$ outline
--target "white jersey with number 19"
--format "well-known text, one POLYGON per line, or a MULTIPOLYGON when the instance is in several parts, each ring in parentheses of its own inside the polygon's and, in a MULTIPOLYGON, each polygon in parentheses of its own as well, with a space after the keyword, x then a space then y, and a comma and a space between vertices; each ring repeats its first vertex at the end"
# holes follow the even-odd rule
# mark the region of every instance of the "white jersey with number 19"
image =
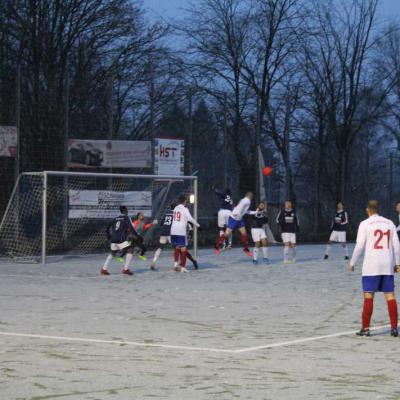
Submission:
POLYGON ((187 234, 188 223, 190 222, 199 228, 199 224, 194 219, 191 215, 188 209, 182 204, 180 205, 176 206, 173 212, 173 221, 171 227, 171 236, 186 236, 187 234))
POLYGON ((358 230, 357 241, 350 264, 354 266, 364 250, 365 250, 362 272, 362 276, 393 275, 395 265, 400 265, 400 246, 396 228, 392 221, 378 215, 374 215, 361 222, 358 230))

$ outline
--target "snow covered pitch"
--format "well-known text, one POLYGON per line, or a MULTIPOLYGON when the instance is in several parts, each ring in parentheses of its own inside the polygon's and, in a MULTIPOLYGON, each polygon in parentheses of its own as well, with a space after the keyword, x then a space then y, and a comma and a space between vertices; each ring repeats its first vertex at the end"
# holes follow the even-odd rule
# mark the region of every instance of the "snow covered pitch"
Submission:
POLYGON ((383 295, 377 295, 372 326, 379 327, 371 338, 358 338, 353 333, 359 329, 362 298, 359 270, 353 274, 346 272, 341 247, 334 247, 329 261, 322 261, 325 245, 299 245, 297 264, 282 265, 282 247, 273 247, 270 253, 271 265, 254 265, 238 248, 215 257, 212 250, 202 250, 199 255, 201 269, 185 274, 172 272, 171 252, 164 252, 158 272, 148 271, 148 264, 136 259, 132 266, 136 273, 135 277, 121 276, 121 264, 113 264, 110 277, 98 276, 105 256, 66 259, 43 266, 0 261, 0 391, 2 399, 119 399, 141 399, 148 398, 183 399, 400 399, 398 364, 400 340, 388 336, 388 316, 383 295))

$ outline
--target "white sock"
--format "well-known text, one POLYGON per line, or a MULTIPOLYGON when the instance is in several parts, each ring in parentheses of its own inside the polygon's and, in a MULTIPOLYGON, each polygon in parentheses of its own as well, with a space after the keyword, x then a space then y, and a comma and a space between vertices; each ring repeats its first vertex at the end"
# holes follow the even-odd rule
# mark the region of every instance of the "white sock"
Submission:
POLYGON ((157 262, 160 255, 162 251, 161 247, 160 249, 159 247, 155 252, 153 260, 154 265, 157 262))
POLYGON ((104 270, 107 270, 110 265, 112 261, 113 257, 110 253, 108 256, 109 257, 107 257, 103 267, 104 270))
POLYGON ((326 249, 326 253, 324 254, 329 255, 331 248, 332 247, 331 244, 327 244, 326 249))
POLYGON ((290 249, 289 246, 284 246, 283 252, 284 254, 284 261, 287 261, 289 257, 289 253, 290 249))
POLYGON ((293 247, 292 250, 292 258, 295 259, 296 257, 296 247, 293 247))
POLYGON ((263 246, 262 249, 263 253, 263 257, 266 258, 268 258, 268 248, 267 246, 263 246))
POLYGON ((125 261, 124 270, 128 270, 130 266, 131 262, 133 258, 133 254, 131 253, 127 253, 125 259, 125 261))
POLYGON ((254 247, 253 250, 253 260, 257 261, 258 259, 258 253, 259 249, 258 247, 254 247))
POLYGON ((344 244, 343 247, 345 255, 346 256, 348 257, 349 256, 348 251, 348 249, 346 244, 344 244))

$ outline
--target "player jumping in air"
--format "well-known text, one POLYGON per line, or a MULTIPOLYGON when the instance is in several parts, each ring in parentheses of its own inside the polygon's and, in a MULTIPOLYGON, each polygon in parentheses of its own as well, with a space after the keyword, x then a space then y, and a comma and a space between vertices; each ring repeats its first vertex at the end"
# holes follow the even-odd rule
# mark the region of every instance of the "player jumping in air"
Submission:
MULTIPOLYGON (((220 199, 220 207, 218 211, 218 228, 220 236, 224 236, 227 228, 229 218, 231 215, 233 207, 233 201, 231 195, 231 190, 228 188, 223 191, 221 191, 212 186, 211 188, 214 192, 220 199)), ((223 250, 232 248, 232 236, 230 236, 228 240, 228 244, 224 239, 222 251, 223 250)))
POLYGON ((347 261, 349 258, 348 250, 346 240, 346 234, 349 222, 348 214, 345 210, 343 202, 339 201, 336 205, 337 210, 332 224, 332 231, 328 242, 326 248, 324 259, 327 260, 333 243, 341 243, 344 251, 344 257, 347 261))
POLYGON ((268 222, 268 218, 266 214, 266 206, 264 202, 260 202, 256 211, 250 211, 249 214, 252 215, 252 226, 251 233, 255 246, 253 249, 253 264, 258 264, 258 255, 259 249, 262 245, 263 257, 264 263, 269 263, 268 256, 268 242, 266 233, 265 226, 268 222))
POLYGON ((360 336, 370 336, 370 322, 373 310, 374 293, 379 292, 384 292, 387 303, 391 326, 391 336, 398 337, 398 313, 397 304, 394 293, 394 272, 400 272, 400 246, 395 225, 389 220, 378 215, 379 205, 376 200, 370 200, 367 205, 367 213, 369 218, 361 222, 358 230, 356 246, 354 250, 352 258, 348 266, 349 271, 354 271, 354 267, 362 253, 365 252, 362 270, 362 283, 364 295, 364 302, 362 316, 362 329, 356 334, 360 336))
POLYGON ((285 201, 284 205, 284 209, 280 211, 277 217, 277 222, 281 229, 281 234, 282 240, 284 244, 284 263, 296 262, 296 235, 299 230, 299 220, 296 213, 294 209, 291 201, 285 201), (290 258, 290 252, 292 252, 292 256, 290 258))
POLYGON ((120 206, 120 216, 116 217, 107 227, 107 236, 110 243, 110 247, 111 251, 106 260, 104 265, 101 270, 101 275, 109 275, 108 268, 111 263, 113 258, 116 256, 117 252, 122 251, 125 255, 125 263, 122 273, 128 275, 133 275, 129 268, 133 257, 133 250, 131 244, 128 240, 128 234, 134 235, 139 242, 143 240, 141 236, 137 233, 128 214, 128 210, 126 206, 120 206))
POLYGON ((228 223, 226 231, 223 236, 220 236, 215 246, 216 255, 220 255, 220 247, 225 241, 231 237, 234 230, 237 229, 239 230, 241 237, 241 242, 243 246, 243 250, 249 257, 253 256, 248 247, 248 236, 246 231, 245 224, 243 219, 245 214, 247 213, 252 201, 253 197, 253 192, 247 192, 245 197, 241 200, 233 210, 231 215, 228 220, 228 223))
MULTIPOLYGON (((157 262, 162 252, 166 245, 171 244, 171 228, 173 220, 173 211, 177 204, 171 204, 170 209, 165 214, 160 224, 160 230, 159 247, 155 252, 153 260, 150 267, 150 268, 155 271, 157 262)), ((196 260, 192 257, 189 251, 187 251, 187 257, 193 264, 195 269, 198 269, 198 264, 196 260)))
POLYGON ((179 270, 179 260, 180 258, 181 272, 187 272, 186 265, 186 261, 188 254, 187 245, 188 243, 187 238, 188 224, 191 223, 198 228, 200 226, 195 219, 191 216, 190 212, 187 207, 187 199, 185 195, 181 195, 178 200, 178 205, 174 208, 173 213, 173 219, 171 227, 171 242, 174 248, 174 269, 177 273, 179 270))

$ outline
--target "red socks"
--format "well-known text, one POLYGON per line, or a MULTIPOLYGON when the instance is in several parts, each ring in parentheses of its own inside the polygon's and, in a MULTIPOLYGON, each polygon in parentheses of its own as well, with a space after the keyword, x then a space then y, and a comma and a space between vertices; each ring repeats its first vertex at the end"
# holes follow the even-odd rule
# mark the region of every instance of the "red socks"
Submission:
POLYGON ((362 329, 368 329, 370 325, 370 322, 373 310, 373 299, 369 298, 365 298, 364 301, 363 311, 362 314, 362 329))
POLYGON ((248 241, 249 239, 247 233, 246 234, 242 234, 241 237, 241 243, 243 246, 243 247, 247 248, 248 246, 248 241))
POLYGON ((175 248, 174 253, 174 260, 175 262, 179 262, 180 250, 180 248, 175 248))
POLYGON ((392 329, 397 329, 398 323, 398 310, 397 303, 395 299, 393 299, 387 301, 388 310, 392 329))
POLYGON ((183 250, 185 251, 181 251, 181 265, 184 269, 186 266, 186 261, 188 253, 187 250, 183 250))

